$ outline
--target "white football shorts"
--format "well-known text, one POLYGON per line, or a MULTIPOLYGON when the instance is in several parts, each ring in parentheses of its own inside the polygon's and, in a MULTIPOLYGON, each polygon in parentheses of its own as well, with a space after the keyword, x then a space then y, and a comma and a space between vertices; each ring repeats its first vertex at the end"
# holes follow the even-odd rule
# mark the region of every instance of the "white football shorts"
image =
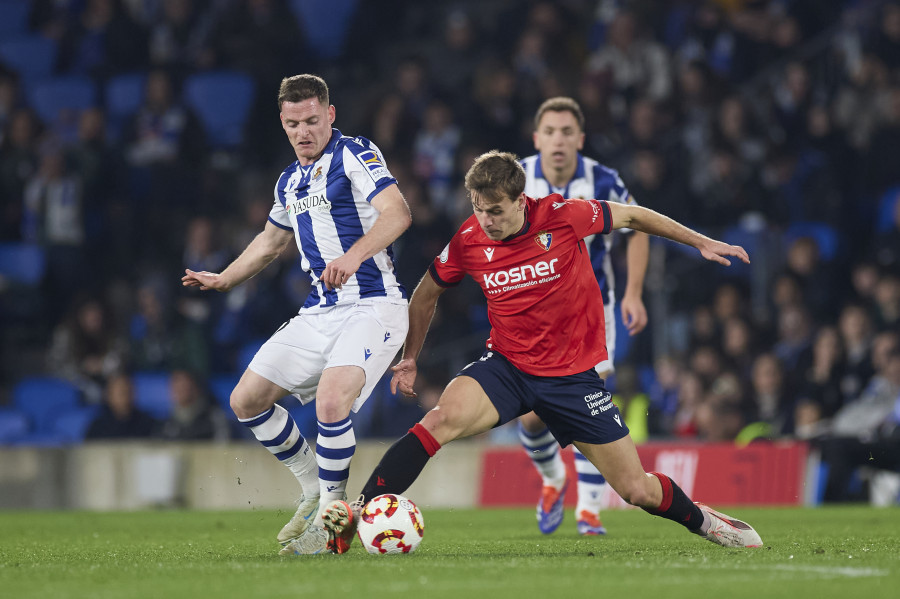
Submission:
POLYGON ((405 340, 408 328, 408 303, 382 300, 362 300, 352 305, 334 307, 324 312, 300 313, 285 324, 265 342, 248 366, 250 370, 285 389, 298 398, 304 405, 314 400, 322 371, 328 368, 342 366, 358 366, 364 370, 366 379, 363 389, 351 408, 354 413, 362 406, 390 365, 405 340))
POLYGON ((607 359, 597 364, 594 368, 597 373, 602 376, 614 373, 614 358, 616 342, 616 324, 615 319, 614 302, 608 304, 604 304, 606 337, 606 346, 608 357, 607 359))

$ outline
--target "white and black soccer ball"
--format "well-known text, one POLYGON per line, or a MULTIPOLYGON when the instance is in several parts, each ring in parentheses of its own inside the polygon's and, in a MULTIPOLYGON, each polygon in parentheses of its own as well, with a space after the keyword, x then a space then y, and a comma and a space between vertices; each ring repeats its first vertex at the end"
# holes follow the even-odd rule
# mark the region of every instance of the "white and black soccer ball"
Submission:
POLYGON ((370 554, 380 554, 409 553, 416 549, 422 540, 424 532, 424 520, 422 514, 414 502, 403 496, 394 494, 384 494, 375 497, 365 505, 361 513, 357 533, 362 544, 370 554))

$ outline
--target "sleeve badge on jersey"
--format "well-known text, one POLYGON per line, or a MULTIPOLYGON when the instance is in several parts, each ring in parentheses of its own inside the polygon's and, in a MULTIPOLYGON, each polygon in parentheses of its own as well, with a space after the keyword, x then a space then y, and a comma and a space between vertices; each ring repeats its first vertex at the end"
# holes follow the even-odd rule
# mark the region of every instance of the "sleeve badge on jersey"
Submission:
POLYGON ((446 263, 449 257, 449 244, 447 244, 439 256, 439 259, 441 263, 446 263))
POLYGON ((369 171, 373 179, 377 180, 387 175, 388 171, 381 158, 374 150, 366 150, 359 153, 358 158, 369 171))
POLYGON ((545 231, 540 231, 535 238, 535 242, 543 249, 546 251, 549 250, 552 242, 552 233, 545 231))

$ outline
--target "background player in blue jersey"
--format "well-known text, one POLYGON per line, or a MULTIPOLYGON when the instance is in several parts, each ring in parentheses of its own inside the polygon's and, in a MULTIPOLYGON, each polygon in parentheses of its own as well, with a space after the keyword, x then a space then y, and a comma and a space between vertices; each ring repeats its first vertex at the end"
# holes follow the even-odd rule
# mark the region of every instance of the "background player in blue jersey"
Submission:
MULTIPOLYGON (((565 198, 598 199, 635 205, 635 201, 616 172, 581 154, 585 140, 583 111, 575 100, 567 97, 554 97, 542 103, 535 115, 533 141, 538 154, 525 158, 521 161, 526 173, 525 195, 538 198, 557 192, 565 198)), ((568 483, 558 444, 546 426, 533 411, 519 418, 519 436, 522 444, 543 479, 542 491, 537 507, 538 527, 545 535, 555 531, 562 521, 564 513, 563 504, 568 483)), ((649 237, 643 232, 620 229, 627 237, 627 282, 620 308, 624 323, 630 335, 638 334, 647 325, 647 311, 641 299, 649 252, 649 237)), ((614 276, 610 253, 613 235, 593 235, 585 239, 600 290, 605 311, 607 359, 594 367, 600 377, 606 379, 614 370, 614 354, 616 343, 614 276)), ((605 534, 606 530, 598 517, 607 486, 604 476, 574 447, 578 497, 576 509, 577 529, 580 534, 593 535, 605 534)))
POLYGON ((406 335, 408 324, 406 293, 394 274, 391 245, 411 224, 410 211, 378 148, 366 139, 346 137, 332 127, 336 114, 324 79, 306 74, 283 79, 278 96, 281 124, 298 158, 279 176, 268 224, 235 261, 220 273, 186 271, 182 285, 227 292, 264 269, 295 240, 302 265, 312 282, 312 291, 298 315, 283 325, 259 350, 231 394, 231 407, 241 422, 295 475, 303 490, 296 514, 277 536, 284 554, 317 553, 326 549, 327 536, 320 526, 303 535, 321 504, 344 497, 351 458, 357 446, 349 414, 359 409, 395 356, 406 335), (315 399, 318 428, 315 456, 288 411, 275 402, 289 392, 305 404, 315 399))
POLYGON ((410 302, 410 325, 401 360, 393 369, 392 388, 415 397, 416 364, 440 295, 469 275, 480 285, 486 298, 492 327, 483 357, 465 367, 445 388, 436 407, 389 449, 364 486, 361 498, 351 504, 337 499, 324 509, 324 524, 330 535, 349 545, 365 501, 383 493, 404 493, 441 446, 455 439, 477 435, 534 409, 563 446, 574 442, 626 502, 677 523, 712 542, 729 547, 760 547, 763 541, 750 525, 692 501, 669 476, 659 472, 645 473, 625 423, 593 366, 606 357, 603 335, 593 335, 593 327, 604 328, 603 305, 588 293, 598 289, 584 246, 584 237, 626 227, 662 236, 697 248, 705 259, 730 266, 729 256, 750 263, 745 249, 708 238, 646 208, 598 200, 565 199, 555 194, 537 201, 524 195, 525 173, 514 155, 493 151, 478 157, 464 179, 474 210, 417 286, 410 302))

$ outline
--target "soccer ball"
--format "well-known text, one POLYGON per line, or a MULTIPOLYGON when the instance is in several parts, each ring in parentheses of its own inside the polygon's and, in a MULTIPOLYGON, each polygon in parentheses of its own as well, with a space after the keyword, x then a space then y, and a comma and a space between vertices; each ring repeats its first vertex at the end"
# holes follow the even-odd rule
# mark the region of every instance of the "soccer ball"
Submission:
POLYGON ((424 532, 424 520, 420 511, 412 501, 400 495, 384 494, 375 497, 365 505, 361 513, 357 531, 360 541, 370 554, 380 554, 407 553, 414 551, 421 542, 424 532))

